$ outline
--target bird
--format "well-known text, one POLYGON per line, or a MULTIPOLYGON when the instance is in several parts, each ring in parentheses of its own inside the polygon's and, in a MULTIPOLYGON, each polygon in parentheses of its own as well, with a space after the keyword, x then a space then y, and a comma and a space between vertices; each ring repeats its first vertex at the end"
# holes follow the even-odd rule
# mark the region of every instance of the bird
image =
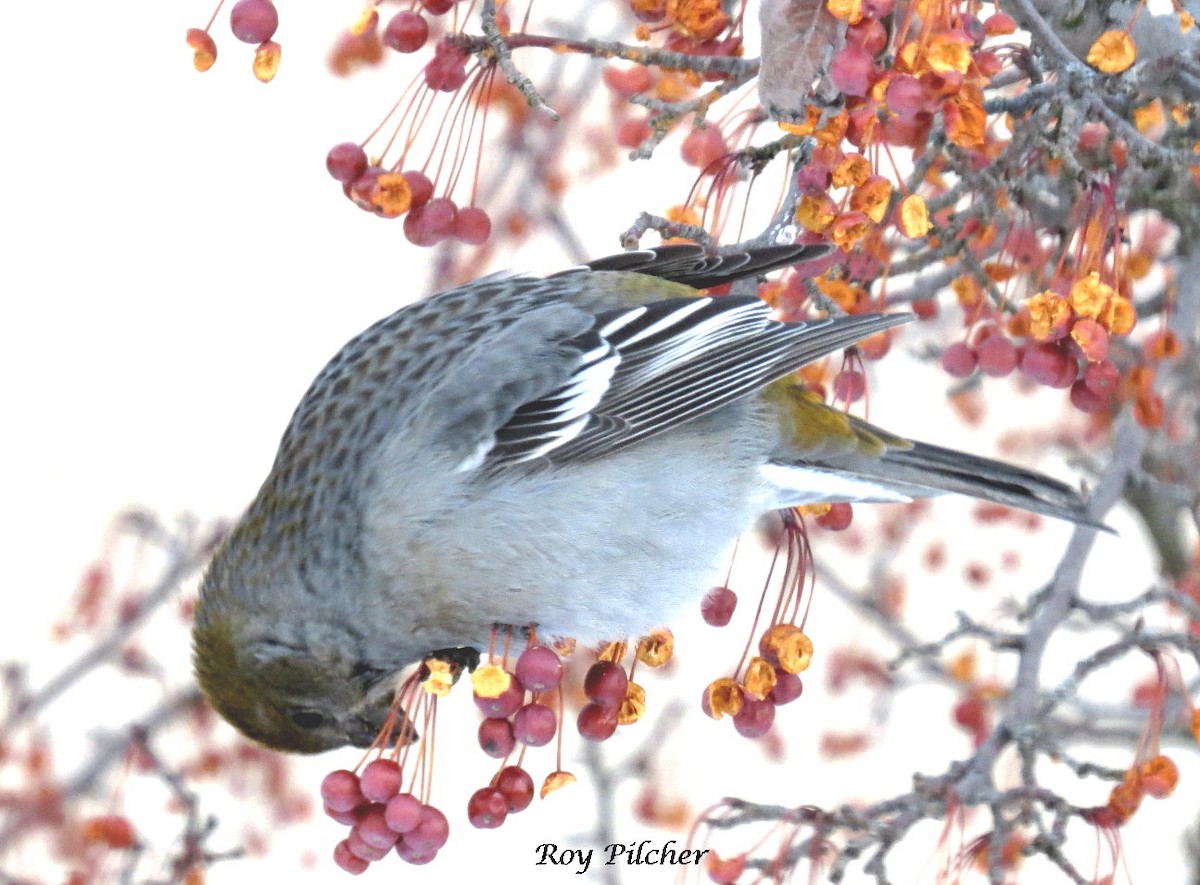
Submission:
POLYGON ((703 596, 736 538, 770 511, 819 502, 891 502, 944 493, 962 494, 1082 524, 1094 524, 1078 490, 1038 472, 897 436, 811 397, 794 376, 799 367, 912 319, 908 313, 858 314, 785 323, 757 295, 704 295, 705 289, 826 256, 827 245, 760 245, 713 256, 696 244, 665 245, 610 256, 551 275, 492 274, 403 307, 351 339, 318 374, 291 417, 266 480, 214 555, 201 580, 191 637, 196 678, 211 706, 250 739, 278 751, 306 753, 371 744, 387 716, 402 670, 442 649, 484 649, 495 627, 536 628, 538 636, 597 642, 641 635, 669 623, 703 596))

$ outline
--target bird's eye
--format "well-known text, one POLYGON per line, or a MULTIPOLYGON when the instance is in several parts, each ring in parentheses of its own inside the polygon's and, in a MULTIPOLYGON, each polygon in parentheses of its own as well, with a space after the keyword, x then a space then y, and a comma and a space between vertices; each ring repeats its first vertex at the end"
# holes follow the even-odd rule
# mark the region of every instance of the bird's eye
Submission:
POLYGON ((297 727, 307 730, 312 730, 321 727, 325 722, 325 717, 321 714, 317 712, 309 710, 292 710, 289 715, 292 721, 297 727))

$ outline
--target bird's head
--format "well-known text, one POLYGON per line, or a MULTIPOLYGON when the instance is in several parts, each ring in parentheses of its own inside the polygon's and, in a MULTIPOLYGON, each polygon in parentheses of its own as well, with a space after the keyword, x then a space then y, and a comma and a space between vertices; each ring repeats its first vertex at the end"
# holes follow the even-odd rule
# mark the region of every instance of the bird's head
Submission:
MULTIPOLYGON (((355 660, 349 648, 326 642, 314 647, 303 630, 291 630, 274 615, 233 594, 222 584, 223 570, 214 563, 203 580, 192 633, 194 666, 199 685, 212 707, 245 736, 269 748, 285 752, 314 753, 345 746, 369 747, 387 720, 397 682, 397 671, 355 660)), ((304 619, 304 612, 295 612, 294 617, 304 619)), ((403 725, 402 712, 395 725, 403 725)))

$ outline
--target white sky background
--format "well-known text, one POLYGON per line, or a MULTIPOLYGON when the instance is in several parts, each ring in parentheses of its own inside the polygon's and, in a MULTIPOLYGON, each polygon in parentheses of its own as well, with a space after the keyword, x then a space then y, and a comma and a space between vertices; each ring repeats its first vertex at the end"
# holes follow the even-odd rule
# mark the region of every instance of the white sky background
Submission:
MULTIPOLYGON (((251 50, 227 36, 224 12, 214 29, 221 53, 215 68, 201 77, 192 70, 183 31, 204 24, 211 10, 201 1, 127 3, 8 4, 0 13, 0 65, 6 133, 0 145, 0 207, 5 223, 0 265, 0 354, 6 431, 0 477, 3 549, 0 574, 10 605, 0 623, 0 657, 30 658, 36 686, 62 658, 46 648, 48 624, 72 593, 81 568, 94 555, 110 514, 129 503, 147 504, 167 517, 186 510, 207 518, 238 513, 269 467, 280 432, 312 376, 347 338, 419 294, 430 253, 407 245, 397 223, 378 220, 349 206, 322 166, 329 145, 361 137, 398 92, 385 75, 335 81, 322 63, 333 36, 360 8, 354 0, 281 4, 283 66, 275 83, 263 87, 249 73, 251 50)), ((699 803, 729 793, 785 803, 838 801, 847 782, 904 788, 910 771, 940 772, 947 758, 965 756, 966 740, 930 748, 925 721, 897 731, 883 760, 826 765, 812 754, 819 726, 840 714, 822 704, 814 677, 804 698, 779 715, 795 739, 788 764, 770 766, 728 728, 698 722, 675 775, 699 803)), ((453 821, 451 843, 433 868, 412 869, 391 860, 373 868, 367 880, 440 881, 486 857, 489 868, 550 882, 567 874, 533 865, 533 847, 590 807, 586 790, 563 791, 551 809, 535 806, 495 833, 473 835, 460 816, 468 790, 449 787, 455 757, 442 751, 440 803, 453 821)), ((904 368, 889 358, 889 375, 872 382, 872 417, 898 431, 981 449, 982 444, 951 421, 938 394, 947 380, 932 367, 904 368)), ((1130 851, 1130 868, 1169 882, 1183 877, 1174 834, 1196 814, 1196 768, 1178 753, 1185 780, 1174 800, 1146 806, 1124 833, 1131 846, 1148 837, 1157 843, 1147 852, 1130 851)), ((655 190, 646 205, 612 205, 594 188, 586 209, 597 223, 584 237, 595 256, 615 250, 615 234, 642 208, 659 209, 683 195, 655 190)), ((1127 521, 1124 538, 1107 540, 1089 575, 1108 575, 1118 562, 1135 564, 1128 583, 1109 583, 1114 598, 1142 589, 1145 559, 1127 521)), ((657 166, 621 171, 621 194, 641 194, 677 155, 671 147, 657 166)), ((945 601, 961 590, 951 576, 912 582, 910 592, 945 601)), ((326 857, 340 828, 319 820, 299 838, 326 857)), ((818 597, 816 637, 846 621, 839 606, 818 597)), ((247 881, 263 869, 248 863, 217 866, 212 883, 247 881)), ((512 261, 521 269, 552 270, 562 259, 527 249, 512 261)), ((1023 416, 1049 420, 1057 402, 1044 396, 1018 404, 1023 416)), ((481 753, 467 750, 468 783, 481 786, 490 768, 481 753)), ((627 820, 616 829, 621 840, 662 837, 627 820)), ((322 770, 354 763, 351 752, 312 767, 313 789, 322 770)), ((716 672, 705 671, 684 676, 688 699, 716 672)), ((947 717, 947 695, 927 698, 931 716, 947 717)), ((1065 534, 1054 527, 1038 541, 1056 553, 1065 534)), ((75 721, 103 721, 103 705, 74 712, 75 721)), ((978 536, 988 547, 1032 541, 990 534, 978 536)), ((1013 582, 1012 593, 1045 579, 1045 563, 1024 584, 1013 582)), ((955 602, 936 607, 934 617, 949 619, 955 602)), ((165 656, 187 666, 183 644, 165 656)), ((327 867, 316 879, 339 882, 340 872, 327 867)), ((1101 802, 1108 789, 1096 788, 1089 801, 1101 802)), ((274 858, 290 874, 291 856, 274 858)), ((634 881, 662 880, 647 871, 634 881)))

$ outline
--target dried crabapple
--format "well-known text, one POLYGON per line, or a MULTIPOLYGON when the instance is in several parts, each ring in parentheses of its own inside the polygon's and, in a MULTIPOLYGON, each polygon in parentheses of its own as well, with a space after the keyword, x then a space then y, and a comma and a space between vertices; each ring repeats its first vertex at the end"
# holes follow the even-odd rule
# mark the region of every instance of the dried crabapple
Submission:
POLYGON ((215 42, 207 31, 196 28, 189 28, 186 35, 186 41, 189 47, 193 49, 193 65, 196 71, 202 73, 210 69, 216 61, 217 55, 217 48, 215 42))

